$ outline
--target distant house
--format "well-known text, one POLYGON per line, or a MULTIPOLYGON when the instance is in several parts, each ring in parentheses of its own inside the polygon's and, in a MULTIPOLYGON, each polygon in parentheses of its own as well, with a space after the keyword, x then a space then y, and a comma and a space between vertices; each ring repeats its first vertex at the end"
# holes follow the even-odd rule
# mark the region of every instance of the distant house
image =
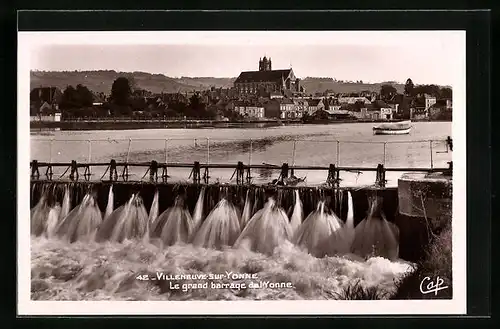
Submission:
POLYGON ((410 118, 413 119, 418 120, 427 119, 429 116, 429 111, 426 109, 422 107, 411 107, 410 110, 410 118))
POLYGON ((288 98, 284 98, 280 100, 280 118, 285 119, 290 119, 301 118, 302 116, 302 112, 298 111, 297 112, 297 108, 292 100, 288 98))
POLYGON ((300 117, 301 117, 306 113, 308 113, 308 104, 307 100, 301 99, 294 99, 294 101, 293 101, 297 112, 300 113, 300 117))
POLYGON ((332 119, 332 115, 323 109, 317 109, 311 116, 312 118, 316 120, 328 120, 332 119))
POLYGON ((437 102, 437 101, 436 97, 431 96, 426 94, 425 97, 425 109, 427 110, 437 102))
POLYGON ((394 109, 383 101, 378 100, 371 103, 362 104, 358 103, 352 104, 346 104, 341 107, 339 114, 344 114, 346 110, 349 114, 349 115, 358 119, 365 119, 374 120, 387 119, 385 120, 393 119, 394 109))
POLYGON ((448 109, 452 109, 452 99, 446 99, 446 108, 448 109))
POLYGON ((59 103, 61 102, 62 94, 61 90, 56 87, 40 87, 38 88, 34 88, 30 93, 30 115, 33 116, 47 115, 50 114, 59 113, 59 103))
POLYGON ((324 105, 321 99, 310 99, 307 101, 308 105, 308 113, 309 115, 313 115, 317 110, 321 110, 324 109, 324 105))
POLYGON ((92 105, 95 106, 102 106, 106 101, 106 97, 104 93, 92 93, 93 101, 92 105))
POLYGON ((239 113, 241 116, 249 118, 261 119, 265 118, 265 112, 264 107, 261 103, 255 102, 237 102, 235 105, 235 111, 239 113))
MULTIPOLYGON (((335 105, 337 106, 331 106, 327 109, 323 110, 328 113, 330 118, 336 120, 347 119, 347 118, 355 116, 351 114, 351 110, 350 112, 347 106, 343 108, 340 106, 335 105)), ((353 107, 355 106, 350 106, 353 107)), ((358 110, 357 113, 359 112, 358 110)))
POLYGON ((373 110, 368 112, 372 113, 371 114, 371 119, 385 119, 389 120, 393 118, 393 107, 392 107, 383 101, 379 100, 372 102, 373 110))

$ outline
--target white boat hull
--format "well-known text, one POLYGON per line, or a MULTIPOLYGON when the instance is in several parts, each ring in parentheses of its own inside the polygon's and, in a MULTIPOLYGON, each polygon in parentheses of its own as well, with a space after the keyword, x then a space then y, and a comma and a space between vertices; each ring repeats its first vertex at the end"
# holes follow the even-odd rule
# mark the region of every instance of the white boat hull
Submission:
POLYGON ((400 135, 409 134, 411 130, 411 126, 410 128, 404 129, 397 129, 399 130, 393 129, 375 129, 373 130, 375 135, 400 135))

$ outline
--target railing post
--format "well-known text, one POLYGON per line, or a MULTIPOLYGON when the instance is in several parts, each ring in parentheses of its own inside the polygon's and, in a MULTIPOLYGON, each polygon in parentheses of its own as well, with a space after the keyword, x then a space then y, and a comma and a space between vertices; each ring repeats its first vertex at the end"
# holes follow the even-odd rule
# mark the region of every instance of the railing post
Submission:
POLYGON ((51 139, 49 145, 49 163, 52 163, 52 151, 54 139, 51 139))
POLYGON ((207 136, 207 166, 210 162, 210 140, 207 136))
POLYGON ((433 168, 433 148, 432 141, 433 140, 429 141, 430 147, 430 164, 432 170, 433 168))
POLYGON ((131 150, 131 146, 132 140, 133 139, 129 138, 128 149, 126 157, 126 163, 128 163, 129 159, 129 155, 131 150))
POLYGON ((208 165, 205 169, 203 177, 204 181, 205 184, 209 184, 209 178, 210 180, 209 171, 208 165))
POLYGON ((337 140, 336 143, 337 141, 336 155, 337 153, 336 161, 336 165, 339 166, 340 166, 340 141, 337 140))
POLYGON ((252 177, 251 176, 251 168, 250 168, 252 161, 253 143, 252 139, 250 139, 249 143, 249 156, 247 172, 247 184, 250 184, 251 182, 252 177))
POLYGON ((283 180, 288 178, 289 176, 289 168, 288 163, 283 163, 281 171, 281 179, 283 180))
POLYGON ((453 172, 453 161, 449 161, 451 162, 448 162, 449 167, 447 171, 445 173, 449 175, 450 176, 452 176, 453 172))
POLYGON ((200 184, 201 179, 200 170, 200 163, 197 161, 194 162, 193 173, 193 183, 196 184, 200 184))
MULTIPOLYGON (((115 181, 117 178, 117 171, 116 166, 117 168, 116 161, 117 160, 112 159, 110 162, 110 171, 109 173, 110 177, 110 181, 115 181)), ((127 178, 128 176, 128 168, 127 170, 125 165, 122 175, 122 176, 125 180, 125 171, 127 171, 127 178)))
POLYGON ((40 175, 39 170, 38 162, 37 160, 33 160, 31 164, 31 176, 32 180, 34 178, 38 179, 40 175))
POLYGON ((165 162, 167 165, 168 161, 168 139, 165 139, 165 148, 164 146, 165 154, 165 162))
POLYGON ((76 160, 72 160, 71 163, 71 170, 69 178, 72 180, 78 180, 79 176, 78 170, 78 166, 76 160))
MULTIPOLYGON (((92 151, 92 141, 90 140, 88 140, 88 163, 91 163, 91 159, 92 159, 91 155, 92 151)), ((88 164, 85 168, 84 177, 87 179, 89 179, 91 175, 91 168, 88 164)))
POLYGON ((446 140, 448 146, 451 152, 452 150, 453 152, 453 142, 451 136, 448 136, 446 140))
POLYGON ((92 144, 92 141, 90 140, 88 140, 88 163, 92 162, 91 161, 92 144))
POLYGON ((334 186, 338 187, 339 183, 340 183, 339 172, 339 171, 334 164, 330 164, 328 173, 327 182, 329 184, 332 186, 334 186))
POLYGON ((252 139, 250 139, 249 154, 249 163, 247 164, 251 165, 252 161, 253 144, 253 143, 252 139))
POLYGON ((51 180, 52 180, 53 173, 52 166, 50 163, 47 167, 46 172, 45 174, 48 179, 51 180))
POLYGON ((376 174, 376 180, 375 185, 379 187, 385 187, 386 180, 385 177, 385 169, 383 164, 378 164, 376 174))
POLYGON ((158 175, 157 174, 158 169, 158 165, 157 161, 153 160, 152 159, 150 166, 150 181, 153 182, 157 182, 158 175))
POLYGON ((383 145, 383 164, 386 165, 386 146, 387 142, 384 142, 383 145))
POLYGON ((237 165, 236 172, 236 177, 237 183, 238 185, 243 184, 244 180, 244 167, 243 162, 239 161, 237 165))
POLYGON ((165 165, 163 168, 163 172, 162 177, 164 182, 166 182, 168 177, 168 139, 165 139, 165 165))

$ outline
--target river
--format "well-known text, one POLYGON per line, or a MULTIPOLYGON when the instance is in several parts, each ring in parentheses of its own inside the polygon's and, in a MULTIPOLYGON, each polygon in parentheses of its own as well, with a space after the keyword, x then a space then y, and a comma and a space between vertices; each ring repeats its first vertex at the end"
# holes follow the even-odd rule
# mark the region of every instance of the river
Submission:
MULTIPOLYGON (((267 163, 279 166, 284 163, 299 165, 318 166, 326 166, 333 164, 344 167, 374 167, 382 163, 386 168, 425 167, 447 167, 447 162, 452 160, 452 153, 447 151, 445 140, 448 136, 452 136, 452 122, 415 122, 409 135, 393 136, 373 135, 372 130, 373 123, 354 123, 323 125, 290 125, 267 128, 223 128, 114 130, 31 132, 30 145, 31 160, 59 162, 69 162, 73 160, 80 162, 108 162, 112 159, 119 161, 141 162, 155 160, 159 162, 180 163, 191 163, 195 161, 222 164, 239 162, 257 164, 267 163)), ((374 184, 375 172, 340 172, 341 186, 358 186, 374 184)), ((305 178, 305 184, 312 185, 324 183, 327 177, 327 171, 296 171, 295 176, 305 178)), ((279 169, 267 170, 255 169, 252 173, 253 183, 266 183, 279 176, 279 169)), ((231 169, 212 169, 210 173, 210 182, 229 182, 233 173, 231 169)), ((169 169, 169 181, 188 181, 190 169, 169 169)), ((146 168, 131 168, 129 180, 140 180, 145 175, 146 168)), ((395 186, 402 172, 387 172, 387 186, 395 186)), ((106 168, 92 167, 92 180, 100 180, 106 168)), ((67 168, 54 168, 54 178, 58 178, 67 168)))

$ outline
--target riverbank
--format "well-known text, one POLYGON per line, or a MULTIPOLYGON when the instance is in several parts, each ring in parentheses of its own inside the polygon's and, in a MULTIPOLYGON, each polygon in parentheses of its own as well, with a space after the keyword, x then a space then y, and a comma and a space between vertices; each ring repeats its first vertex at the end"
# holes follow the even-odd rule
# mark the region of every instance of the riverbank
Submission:
MULTIPOLYGON (((233 122, 214 120, 189 120, 185 121, 173 120, 117 120, 102 119, 98 120, 82 120, 60 121, 30 121, 30 129, 35 131, 52 130, 121 130, 144 129, 186 129, 229 128, 264 128, 291 125, 339 124, 356 123, 370 123, 387 122, 387 120, 322 120, 306 122, 297 119, 289 120, 244 121, 231 121, 233 122)), ((438 121, 420 120, 411 120, 414 122, 436 122, 438 121)))

